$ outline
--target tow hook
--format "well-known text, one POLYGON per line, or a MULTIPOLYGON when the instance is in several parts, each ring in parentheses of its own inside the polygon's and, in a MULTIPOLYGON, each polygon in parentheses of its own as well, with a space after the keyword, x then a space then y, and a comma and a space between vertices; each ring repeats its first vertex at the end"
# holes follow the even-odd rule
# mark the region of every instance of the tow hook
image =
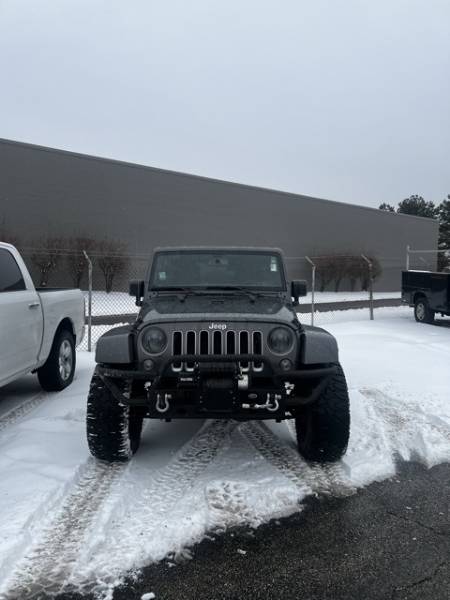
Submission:
POLYGON ((282 397, 279 395, 274 395, 273 399, 269 393, 268 392, 267 396, 267 400, 266 405, 268 411, 271 412, 276 412, 279 408, 279 401, 282 397))
POLYGON ((272 396, 270 393, 267 393, 266 402, 265 404, 242 404, 242 409, 265 409, 270 412, 274 412, 278 411, 279 407, 279 400, 281 400, 281 395, 276 394, 272 396))
POLYGON ((156 410, 160 413, 166 413, 170 408, 169 400, 173 399, 172 398, 171 395, 166 393, 165 395, 157 394, 157 397, 155 406, 156 410))

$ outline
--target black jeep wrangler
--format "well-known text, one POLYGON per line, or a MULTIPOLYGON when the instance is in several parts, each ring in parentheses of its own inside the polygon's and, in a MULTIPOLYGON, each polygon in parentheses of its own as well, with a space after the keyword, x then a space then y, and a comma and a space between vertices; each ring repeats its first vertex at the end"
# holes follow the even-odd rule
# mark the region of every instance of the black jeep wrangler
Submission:
POLYGON ((90 451, 97 458, 108 461, 124 461, 137 451, 140 442, 143 419, 209 418, 243 420, 266 419, 295 419, 299 452, 306 459, 316 461, 336 461, 343 455, 347 448, 350 424, 349 400, 345 376, 339 363, 336 339, 323 329, 300 324, 295 309, 299 297, 306 295, 306 282, 293 280, 288 288, 281 250, 260 248, 157 248, 145 281, 131 281, 130 291, 141 309, 133 325, 115 327, 100 338, 96 348, 96 369, 92 378, 87 407, 87 435, 90 451))

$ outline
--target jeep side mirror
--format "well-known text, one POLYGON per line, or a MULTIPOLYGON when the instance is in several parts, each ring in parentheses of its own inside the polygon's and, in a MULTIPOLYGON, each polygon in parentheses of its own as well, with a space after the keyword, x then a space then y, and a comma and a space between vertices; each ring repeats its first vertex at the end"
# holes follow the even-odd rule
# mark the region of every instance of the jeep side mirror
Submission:
POLYGON ((299 298, 307 295, 307 282, 304 280, 293 280, 291 283, 291 295, 294 299, 294 303, 298 303, 299 298))
POLYGON ((131 280, 129 284, 129 295, 136 298, 136 306, 142 306, 142 299, 144 296, 144 292, 145 284, 144 280, 131 280))

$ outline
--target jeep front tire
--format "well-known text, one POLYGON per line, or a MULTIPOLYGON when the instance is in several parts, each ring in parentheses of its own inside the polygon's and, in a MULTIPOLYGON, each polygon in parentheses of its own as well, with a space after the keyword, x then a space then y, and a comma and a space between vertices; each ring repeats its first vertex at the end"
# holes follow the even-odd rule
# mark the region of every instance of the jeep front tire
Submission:
POLYGON ((295 419, 298 448, 301 455, 307 460, 319 462, 333 462, 338 460, 345 454, 348 444, 350 429, 350 406, 347 386, 344 374, 340 364, 336 364, 336 373, 330 377, 326 387, 319 397, 312 405, 303 407, 296 415, 295 419))
MULTIPOLYGON (((143 415, 140 408, 127 406, 119 402, 113 395, 99 375, 94 372, 91 383, 88 397, 86 421, 87 439, 90 452, 95 458, 109 462, 123 462, 129 460, 138 449, 140 444, 143 420, 143 415)), ((118 381, 118 387, 125 388, 124 382, 118 381)))

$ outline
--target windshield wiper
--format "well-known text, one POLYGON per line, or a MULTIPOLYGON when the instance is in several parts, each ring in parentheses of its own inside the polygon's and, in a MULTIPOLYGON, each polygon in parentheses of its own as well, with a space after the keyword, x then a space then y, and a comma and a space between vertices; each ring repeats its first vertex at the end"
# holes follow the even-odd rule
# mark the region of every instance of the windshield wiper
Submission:
POLYGON ((251 302, 255 302, 257 298, 262 296, 262 294, 257 292, 253 292, 244 287, 238 286, 228 285, 226 286, 206 286, 206 289, 211 290, 220 290, 227 291, 227 290, 240 292, 246 295, 250 298, 251 302))
POLYGON ((180 301, 184 302, 188 295, 204 295, 204 288, 196 289, 191 288, 187 287, 177 287, 173 286, 175 287, 160 288, 156 291, 166 292, 170 294, 178 297, 180 301), (202 292, 203 289, 203 294, 202 292))

